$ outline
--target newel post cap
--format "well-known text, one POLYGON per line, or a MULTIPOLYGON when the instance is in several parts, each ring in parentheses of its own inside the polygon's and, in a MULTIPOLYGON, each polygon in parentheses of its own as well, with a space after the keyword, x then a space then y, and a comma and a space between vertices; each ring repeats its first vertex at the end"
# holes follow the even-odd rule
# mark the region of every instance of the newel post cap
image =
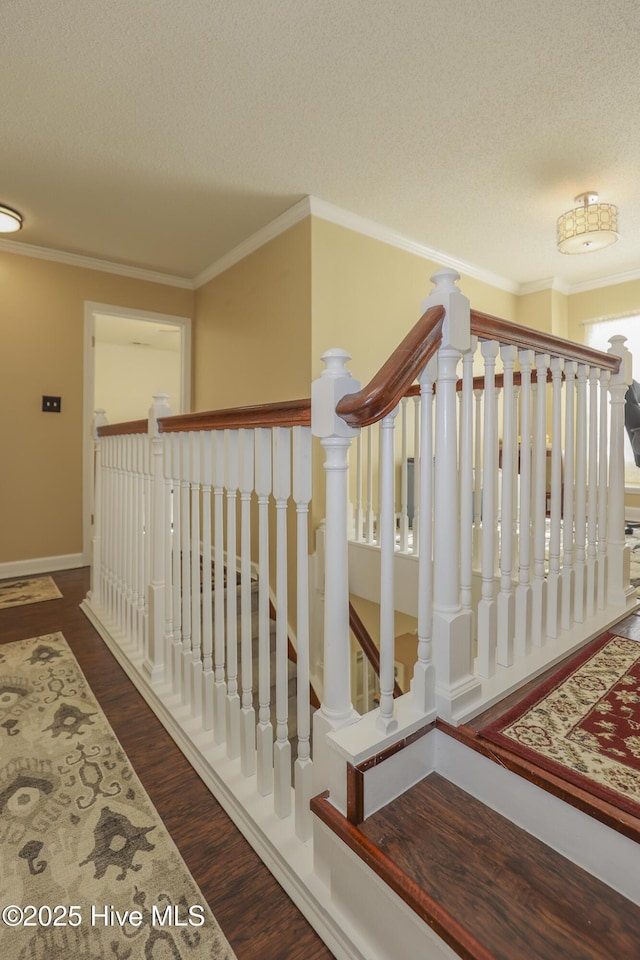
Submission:
POLYGON ((103 426, 107 425, 108 421, 106 417, 106 412, 104 408, 98 408, 94 410, 93 425, 93 435, 94 439, 99 439, 98 429, 103 426))
POLYGON ((360 430, 349 427, 343 419, 336 414, 336 406, 345 395, 357 392, 361 385, 352 375, 346 364, 352 357, 348 352, 339 348, 333 348, 326 351, 321 358, 326 365, 320 376, 312 382, 311 395, 311 422, 313 435, 322 438, 333 437, 354 437, 360 430))
POLYGON ((160 418, 172 416, 172 411, 168 402, 168 394, 164 393, 158 393, 153 395, 153 404, 149 410, 149 437, 160 437, 157 422, 160 418))
POLYGON ((468 351, 471 346, 470 315, 470 301, 462 293, 457 286, 460 276, 459 272, 449 268, 443 268, 432 275, 430 279, 435 286, 422 305, 423 312, 432 306, 441 305, 446 308, 446 315, 443 327, 443 336, 442 347, 452 347, 462 352, 468 351))
POLYGON ((609 338, 610 347, 608 353, 617 356, 621 358, 621 364, 618 373, 611 376, 611 384, 623 384, 630 385, 632 381, 632 356, 629 350, 626 346, 627 338, 622 335, 616 335, 609 338))

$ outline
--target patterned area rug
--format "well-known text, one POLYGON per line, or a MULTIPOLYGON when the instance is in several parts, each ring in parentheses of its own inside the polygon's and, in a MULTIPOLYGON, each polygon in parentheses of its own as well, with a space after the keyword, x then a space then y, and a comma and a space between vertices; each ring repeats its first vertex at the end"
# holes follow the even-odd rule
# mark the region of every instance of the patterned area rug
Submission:
POLYGON ((62 596, 51 576, 44 576, 25 579, 13 579, 0 582, 0 609, 54 599, 58 599, 62 596))
POLYGON ((235 956, 124 753, 65 640, 60 632, 0 646, 0 951, 3 960, 203 960, 232 960, 235 956))
POLYGON ((640 642, 606 633, 578 654, 562 670, 515 707, 480 732, 482 737, 501 745, 620 808, 640 817, 640 642))

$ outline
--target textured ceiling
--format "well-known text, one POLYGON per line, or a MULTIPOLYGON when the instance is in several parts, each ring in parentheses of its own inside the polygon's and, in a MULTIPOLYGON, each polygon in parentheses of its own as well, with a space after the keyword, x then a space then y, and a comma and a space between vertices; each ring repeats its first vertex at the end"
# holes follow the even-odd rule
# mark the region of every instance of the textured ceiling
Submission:
POLYGON ((640 269, 640 45, 638 0, 439 0, 228 0, 115 0, 102 4, 76 0, 4 0, 1 13, 0 105, 0 201, 18 208, 26 218, 20 241, 192 278, 307 194, 377 222, 413 240, 520 284, 554 277, 571 284, 640 269), (555 248, 555 219, 587 188, 620 207, 620 242, 607 250, 576 257, 562 256, 555 248))

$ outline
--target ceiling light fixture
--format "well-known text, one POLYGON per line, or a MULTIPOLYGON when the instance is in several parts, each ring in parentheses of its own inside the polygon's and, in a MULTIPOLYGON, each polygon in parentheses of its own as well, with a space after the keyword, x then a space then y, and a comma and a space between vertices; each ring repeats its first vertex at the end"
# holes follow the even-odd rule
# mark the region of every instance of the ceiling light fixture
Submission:
POLYGON ((575 197, 575 203, 581 205, 561 215, 557 221, 557 241, 559 252, 567 254, 587 253, 602 249, 616 242, 619 238, 617 231, 617 207, 612 204, 598 202, 598 194, 593 191, 588 191, 575 197))
POLYGON ((5 233, 17 232, 21 229, 23 220, 22 216, 16 211, 4 205, 0 204, 0 232, 5 233))

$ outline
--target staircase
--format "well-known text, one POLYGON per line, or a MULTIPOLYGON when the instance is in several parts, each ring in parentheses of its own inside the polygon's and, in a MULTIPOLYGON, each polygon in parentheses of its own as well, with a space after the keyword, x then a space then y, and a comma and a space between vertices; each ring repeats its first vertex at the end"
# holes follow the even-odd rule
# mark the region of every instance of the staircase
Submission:
POLYGON ((424 315, 362 391, 338 349, 324 353, 325 368, 308 399, 172 417, 162 394, 157 397, 148 420, 97 429, 92 586, 83 608, 123 667, 216 797, 339 960, 449 960, 459 955, 477 960, 596 960, 638 960, 640 936, 637 826, 484 743, 472 721, 630 613, 634 606, 624 536, 624 402, 631 360, 622 341, 605 354, 472 311, 449 270, 436 274, 424 315), (353 709, 350 678, 349 593, 379 602, 379 705, 361 716, 353 709), (394 682, 396 612, 417 618, 416 654, 400 696, 394 682), (209 569, 240 569, 239 598, 210 582, 209 569), (414 455, 413 536, 409 538, 406 456, 414 455), (322 448, 326 497, 316 487, 312 433, 322 448), (413 397, 415 450, 405 450, 409 398, 413 397), (316 553, 308 557, 312 496, 315 517, 325 515, 315 532, 316 553), (322 705, 314 713, 309 678, 322 687, 322 705), (401 425, 402 455, 393 440, 396 415, 401 425), (268 606, 271 595, 277 610, 275 635, 268 606), (395 489, 396 473, 403 474, 399 499, 395 489))

